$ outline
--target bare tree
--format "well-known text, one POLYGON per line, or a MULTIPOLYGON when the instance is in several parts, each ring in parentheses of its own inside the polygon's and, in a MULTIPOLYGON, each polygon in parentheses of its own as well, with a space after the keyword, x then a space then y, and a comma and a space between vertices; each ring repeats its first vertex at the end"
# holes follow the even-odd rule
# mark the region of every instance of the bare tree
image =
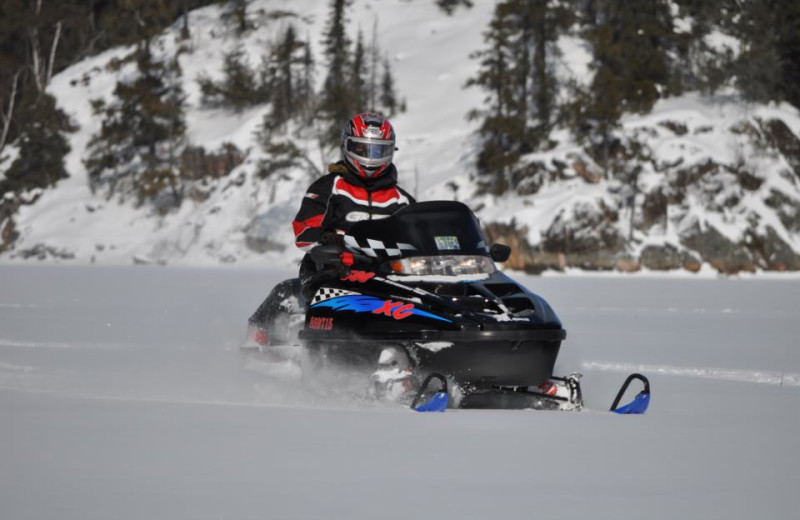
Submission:
MULTIPOLYGON (((55 30, 49 54, 46 60, 40 56, 41 52, 40 37, 39 30, 36 24, 32 24, 29 32, 29 36, 31 52, 31 64, 34 82, 39 93, 43 93, 51 79, 58 46, 60 39, 63 25, 60 19, 55 25, 55 30)), ((35 15, 37 19, 40 17, 42 8, 42 0, 36 0, 35 9, 35 15)))
POLYGON ((15 102, 19 80, 20 72, 22 71, 17 71, 13 76, 11 92, 9 97, 7 110, 3 111, 0 115, 2 118, 2 130, 0 133, 0 154, 5 146, 13 116, 14 114, 15 102))

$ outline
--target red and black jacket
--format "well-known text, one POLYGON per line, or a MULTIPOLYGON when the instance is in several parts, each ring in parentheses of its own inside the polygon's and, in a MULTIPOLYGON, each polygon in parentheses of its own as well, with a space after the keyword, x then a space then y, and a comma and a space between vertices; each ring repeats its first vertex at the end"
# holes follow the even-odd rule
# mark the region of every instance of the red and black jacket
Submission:
POLYGON ((397 171, 392 163, 378 179, 365 180, 352 173, 343 161, 329 166, 329 173, 314 182, 307 191, 293 223, 297 246, 304 249, 314 246, 324 231, 347 232, 355 222, 387 217, 402 207, 415 201, 411 195, 397 186, 397 171))

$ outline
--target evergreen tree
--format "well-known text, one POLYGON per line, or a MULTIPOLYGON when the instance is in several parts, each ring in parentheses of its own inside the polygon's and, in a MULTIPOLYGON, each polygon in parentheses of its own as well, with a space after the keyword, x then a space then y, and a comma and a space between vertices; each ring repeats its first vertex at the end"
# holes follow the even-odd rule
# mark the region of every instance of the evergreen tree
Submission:
POLYGON ((302 44, 297 41, 294 27, 290 25, 286 31, 283 40, 278 47, 277 54, 278 74, 275 80, 276 85, 272 88, 275 93, 275 98, 273 102, 273 111, 280 114, 279 119, 285 121, 291 119, 296 114, 295 91, 296 80, 294 73, 294 68, 296 61, 295 52, 302 44))
POLYGON ((731 77, 732 54, 718 51, 708 44, 707 36, 714 30, 729 24, 729 13, 728 9, 735 0, 675 0, 678 7, 678 17, 691 20, 691 32, 677 32, 672 35, 676 58, 670 73, 672 79, 670 90, 676 93, 685 91, 698 90, 709 93, 713 92, 731 77))
POLYGON ((4 146, 14 143, 20 152, 16 162, 8 166, 6 181, 0 189, 20 190, 51 185, 57 179, 67 175, 62 160, 68 148, 65 132, 70 131, 71 125, 50 96, 45 94, 48 84, 53 76, 79 59, 121 44, 135 44, 139 47, 149 47, 151 38, 163 30, 183 13, 214 0, 184 0, 177 2, 157 0, 5 0, 0 3, 0 161, 4 146))
POLYGON ((509 49, 511 44, 513 31, 508 19, 511 15, 508 9, 501 5, 497 5, 485 37, 488 48, 472 56, 481 59, 478 75, 468 81, 467 86, 479 86, 488 92, 484 104, 487 108, 483 110, 475 110, 469 115, 472 119, 484 117, 479 131, 484 140, 482 148, 478 155, 477 166, 480 173, 493 175, 484 188, 496 193, 501 193, 507 189, 506 170, 519 159, 518 153, 511 144, 522 129, 519 124, 520 118, 516 109, 512 84, 508 79, 513 56, 509 49))
POLYGON ((212 3, 217 0, 183 0, 176 2, 160 0, 4 0, 0 4, 0 153, 4 145, 14 142, 27 122, 20 118, 22 108, 34 102, 45 90, 52 76, 80 59, 115 46, 141 43, 145 35, 153 36, 161 32, 180 16, 189 10, 212 3))
POLYGON ((167 0, 119 0, 119 7, 105 20, 110 30, 117 31, 126 35, 130 42, 135 44, 138 49, 150 52, 149 48, 155 36, 161 33, 164 27, 168 26, 177 15, 177 9, 167 0))
POLYGON ((394 83, 394 78, 391 69, 388 57, 384 59, 383 68, 383 72, 381 84, 380 101, 383 113, 388 117, 394 116, 398 108, 398 100, 394 83))
POLYGON ((314 119, 315 115, 316 98, 315 89, 315 62, 310 43, 310 39, 308 37, 303 46, 303 50, 301 79, 298 86, 298 96, 301 101, 302 109, 302 116, 306 121, 314 119))
POLYGON ((786 100, 800 107, 800 5, 796 2, 784 2, 776 0, 748 0, 737 3, 737 16, 733 17, 730 23, 731 32, 741 40, 742 48, 732 67, 737 87, 748 100, 758 101, 786 100))
POLYGON ((367 109, 368 99, 366 75, 367 77, 366 66, 366 53, 363 41, 363 33, 359 30, 352 60, 352 70, 350 75, 351 89, 351 93, 356 111, 363 111, 367 109))
POLYGON ((301 115, 305 108, 303 96, 312 95, 312 88, 309 68, 314 62, 308 63, 311 58, 307 44, 297 39, 296 32, 293 26, 289 25, 282 38, 270 53, 269 63, 264 65, 269 72, 264 79, 268 85, 268 90, 272 92, 271 105, 271 112, 266 115, 264 121, 265 128, 271 131, 276 128, 286 128, 289 121, 301 115))
POLYGON ((77 0, 66 0, 62 2, 49 2, 22 0, 7 0, 0 3, 0 154, 7 143, 15 142, 23 128, 32 128, 24 118, 43 114, 33 110, 21 110, 40 100, 54 73, 63 67, 62 53, 68 29, 76 24, 81 15, 81 10, 77 0))
POLYGON ((456 8, 462 6, 468 9, 473 6, 472 0, 436 0, 436 4, 444 11, 449 15, 452 15, 456 8))
POLYGON ((367 86, 366 101, 369 110, 373 112, 377 111, 378 76, 379 72, 379 67, 381 63, 380 54, 380 49, 378 43, 378 20, 376 16, 374 21, 371 41, 368 52, 369 62, 369 78, 367 86))
POLYGON ((119 193, 121 198, 134 194, 140 204, 167 191, 172 197, 172 204, 179 205, 183 196, 179 176, 178 159, 185 144, 184 96, 177 78, 180 72, 175 62, 167 63, 156 60, 149 51, 149 45, 144 45, 136 54, 138 76, 130 82, 117 82, 112 103, 95 102, 95 113, 103 118, 101 131, 93 137, 88 148, 89 156, 85 162, 93 189, 106 188, 109 197, 119 193))
POLYGON ((598 25, 588 28, 587 37, 593 45, 594 58, 592 66, 595 73, 588 95, 584 96, 587 105, 581 109, 585 120, 575 126, 588 128, 590 138, 601 146, 601 162, 607 175, 611 132, 623 113, 647 113, 661 96, 669 93, 670 73, 669 53, 673 34, 672 21, 669 4, 664 0, 638 0, 634 2, 622 2, 618 0, 596 0, 598 25))
POLYGON ((233 26, 235 32, 239 37, 247 32, 256 28, 255 24, 251 19, 248 12, 249 0, 222 0, 226 5, 226 9, 222 15, 222 20, 227 24, 233 26))
POLYGON ((275 72, 270 68, 274 65, 268 58, 263 65, 260 79, 257 73, 250 65, 247 60, 246 54, 241 46, 237 46, 234 50, 224 55, 223 78, 222 82, 216 82, 204 75, 199 76, 198 81, 202 96, 202 102, 207 105, 228 107, 238 112, 250 107, 269 102, 270 86, 270 78, 275 72))
POLYGON ((472 112, 471 117, 484 117, 480 131, 485 141, 478 158, 478 170, 483 174, 495 177, 488 181, 487 188, 498 194, 508 188, 510 169, 522 155, 533 151, 548 135, 554 123, 558 85, 551 65, 556 51, 553 43, 563 31, 571 25, 573 17, 566 4, 557 4, 542 0, 506 0, 496 5, 494 15, 485 38, 489 48, 475 55, 482 60, 479 74, 468 82, 469 86, 479 86, 487 91, 487 110, 472 112))
MULTIPOLYGON (((6 172, 5 178, 0 184, 0 193, 11 191, 22 191, 33 188, 46 188, 69 176, 64 164, 64 158, 71 149, 64 134, 76 130, 67 117, 56 105, 56 100, 48 94, 41 94, 37 99, 21 109, 22 114, 21 118, 25 123, 18 138, 19 155, 6 172)), ((31 95, 28 99, 35 97, 31 95)))
POLYGON ((599 1, 601 23, 587 34, 594 47, 594 69, 611 88, 603 89, 607 95, 612 89, 619 100, 619 109, 626 112, 647 113, 660 96, 660 90, 669 83, 669 54, 673 28, 669 5, 665 0, 641 0, 623 3, 617 0, 599 1))
POLYGON ((351 0, 331 0, 330 6, 331 14, 322 41, 324 52, 328 65, 328 70, 323 86, 320 102, 320 109, 327 122, 327 127, 324 133, 323 140, 328 146, 335 147, 338 143, 342 125, 357 109, 351 89, 350 72, 350 49, 351 43, 346 32, 347 19, 346 10, 351 6, 351 0))

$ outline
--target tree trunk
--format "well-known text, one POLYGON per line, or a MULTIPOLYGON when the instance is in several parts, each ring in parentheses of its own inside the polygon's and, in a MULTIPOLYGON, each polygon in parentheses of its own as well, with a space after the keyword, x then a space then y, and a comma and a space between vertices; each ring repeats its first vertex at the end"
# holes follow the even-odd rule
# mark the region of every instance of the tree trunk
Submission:
POLYGON ((62 29, 62 21, 57 21, 56 27, 53 41, 50 52, 49 61, 44 83, 44 88, 46 88, 50 81, 52 77, 56 53, 60 38, 62 29))
POLYGON ((181 33, 181 39, 186 40, 190 38, 190 32, 189 28, 188 15, 187 0, 183 0, 181 4, 183 23, 181 33))
POLYGON ((35 84, 39 93, 43 92, 44 88, 42 81, 42 75, 40 58, 39 54, 40 48, 38 27, 34 24, 38 23, 38 19, 41 12, 41 8, 42 0, 37 0, 35 10, 35 19, 33 27, 30 28, 29 37, 31 49, 32 70, 35 84))
POLYGON ((3 124, 2 131, 0 134, 0 154, 5 146, 13 116, 14 109, 20 71, 18 71, 14 74, 7 112, 2 114, 3 124))
POLYGON ((536 92, 536 101, 538 116, 541 122, 544 133, 550 124, 550 95, 548 82, 546 48, 546 27, 544 19, 546 13, 542 12, 536 28, 535 41, 534 72, 537 80, 538 88, 536 92))
POLYGON ((633 238, 636 206, 636 198, 638 194, 638 178, 640 171, 640 167, 636 166, 630 176, 631 196, 629 204, 630 211, 629 226, 628 243, 632 242, 633 238))
POLYGON ((29 35, 30 45, 32 74, 37 90, 40 94, 43 90, 40 59, 39 52, 39 44, 38 29, 32 28, 29 35))
POLYGON ((371 56, 371 66, 368 102, 370 110, 375 111, 376 109, 377 78, 379 63, 379 53, 377 33, 378 27, 377 16, 374 21, 372 39, 370 50, 371 56))
POLYGON ((603 173, 604 179, 609 180, 608 168, 610 149, 609 131, 607 125, 604 123, 602 123, 603 127, 602 132, 602 139, 603 161, 603 173))

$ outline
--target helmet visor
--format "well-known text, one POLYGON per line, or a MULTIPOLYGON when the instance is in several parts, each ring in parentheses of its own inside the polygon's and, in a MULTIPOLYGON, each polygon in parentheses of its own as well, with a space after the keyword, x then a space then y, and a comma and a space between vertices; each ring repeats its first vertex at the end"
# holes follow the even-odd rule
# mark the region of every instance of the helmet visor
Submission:
POLYGON ((394 141, 381 141, 353 138, 348 138, 346 144, 346 150, 357 157, 367 160, 377 160, 391 158, 395 149, 394 141))

